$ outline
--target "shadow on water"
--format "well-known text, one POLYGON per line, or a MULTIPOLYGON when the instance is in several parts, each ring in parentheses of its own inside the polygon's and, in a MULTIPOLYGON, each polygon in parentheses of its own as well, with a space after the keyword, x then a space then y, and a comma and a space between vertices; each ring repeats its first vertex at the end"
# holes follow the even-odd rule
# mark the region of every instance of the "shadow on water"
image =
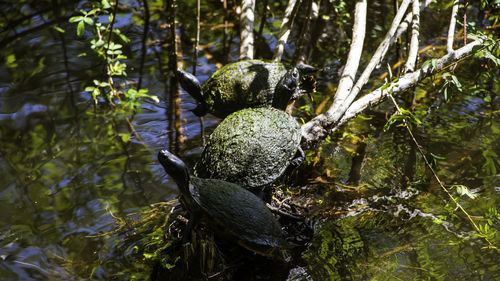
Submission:
MULTIPOLYGON (((180 230, 185 226, 167 225, 165 216, 172 210, 159 204, 177 197, 177 187, 157 162, 156 152, 166 147, 177 151, 191 168, 201 152, 201 134, 198 119, 189 111, 196 106, 191 97, 174 86, 163 39, 165 31, 161 21, 153 22, 142 83, 152 94, 166 93, 159 103, 146 100, 132 122, 142 142, 132 136, 123 114, 111 112, 104 102, 94 106, 91 94, 82 90, 102 73, 102 63, 90 52, 87 40, 76 38, 76 26, 66 20, 85 3, 73 1, 59 6, 59 16, 52 15, 56 0, 25 4, 0 4, 7 17, 2 22, 0 59, 4 64, 0 66, 0 168, 3 177, 0 186, 0 275, 2 280, 56 280, 79 279, 118 280, 185 277, 187 269, 177 264, 172 271, 152 265, 147 255, 157 254, 151 248, 172 247, 183 252, 182 245, 153 243, 154 233, 143 232, 143 237, 133 235, 137 228, 180 230), (141 214, 160 219, 149 225, 141 214), (52 28, 56 25, 64 29, 64 34, 52 28)), ((310 231, 292 254, 292 263, 280 263, 259 256, 219 238, 199 235, 210 244, 214 241, 225 259, 210 265, 213 279, 224 280, 222 272, 231 272, 231 277, 241 280, 318 280, 498 280, 500 276, 499 256, 496 252, 484 249, 484 241, 476 237, 469 223, 455 208, 432 177, 405 131, 396 127, 383 131, 387 112, 393 112, 391 104, 385 103, 352 121, 315 151, 308 151, 306 162, 297 173, 290 175, 292 183, 276 192, 299 195, 289 204, 298 208, 303 205, 311 206, 307 226, 310 231)), ((491 211, 499 206, 500 180, 498 158, 500 145, 498 85, 477 75, 481 72, 479 63, 471 63, 460 79, 481 83, 487 94, 457 93, 447 102, 439 95, 439 86, 430 81, 417 90, 415 110, 426 110, 422 125, 415 129, 416 138, 429 154, 436 155, 439 176, 448 184, 464 184, 480 196, 472 201, 462 197, 460 203, 479 221, 491 219, 496 229, 500 221, 491 211)), ((213 43, 203 46, 197 75, 202 82, 215 70, 217 62, 236 57, 235 32, 228 34, 226 26, 201 35, 204 42, 224 42, 224 53, 213 43)), ((314 37, 309 47, 317 66, 331 65, 331 53, 343 58, 347 54, 344 26, 327 24, 323 18, 316 27, 325 29, 326 38, 314 37)), ((130 9, 121 11, 118 21, 120 28, 131 38, 129 79, 136 79, 138 66, 135 54, 141 44, 135 2, 130 9)), ((332 77, 320 77, 319 92, 312 103, 317 109, 336 86, 327 81, 332 77)), ((178 30, 184 54, 190 54, 191 25, 184 24, 178 30)), ((220 10, 203 5, 203 9, 211 11, 206 20, 211 27, 221 17, 220 10)), ((192 18, 190 2, 181 2, 179 12, 185 18, 192 18)), ((384 1, 372 1, 374 11, 391 14, 384 1)), ((204 121, 209 133, 220 120, 208 115, 204 121)), ((296 115, 306 119, 311 115, 299 101, 296 115)), ((277 31, 276 19, 267 19, 266 27, 271 35, 277 31)), ((376 29, 367 49, 371 49, 383 33, 376 29)), ((296 223, 280 218, 291 234, 296 223)), ((385 26, 384 16, 373 18, 373 25, 385 26)), ((257 79, 267 81, 268 71, 257 71, 257 79)), ((193 264, 203 268, 208 265, 196 255, 193 264)), ((224 11, 225 20, 236 16, 224 11)), ((275 44, 265 31, 262 37, 275 44)), ((492 69, 490 74, 498 76, 498 69, 492 69)), ((493 239, 498 246, 500 239, 497 234, 493 239)), ((433 28, 423 25, 423 33, 433 28)), ((286 3, 279 1, 281 11, 286 3)))

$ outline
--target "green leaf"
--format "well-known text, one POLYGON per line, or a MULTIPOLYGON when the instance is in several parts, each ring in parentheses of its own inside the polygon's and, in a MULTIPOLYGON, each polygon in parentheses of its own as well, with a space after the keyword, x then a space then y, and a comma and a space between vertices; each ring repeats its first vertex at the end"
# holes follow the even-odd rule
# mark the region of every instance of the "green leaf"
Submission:
POLYGON ((97 104, 98 103, 97 96, 100 95, 100 91, 99 88, 95 88, 92 92, 92 96, 95 104, 97 104))
POLYGON ((78 37, 82 37, 84 33, 84 23, 85 22, 81 21, 78 23, 77 30, 77 35, 78 37))
POLYGON ((42 57, 38 62, 38 64, 36 68, 31 72, 30 77, 31 77, 43 71, 44 67, 45 67, 44 62, 46 57, 42 57))
POLYGON ((154 95, 152 95, 148 96, 148 97, 157 103, 161 102, 160 101, 158 97, 154 95))
POLYGON ((489 59, 494 62, 496 66, 500 65, 500 59, 496 57, 492 54, 491 53, 491 52, 486 49, 485 48, 482 52, 483 56, 489 59))
POLYGON ((116 50, 122 48, 122 45, 120 44, 116 44, 112 42, 111 41, 109 48, 111 50, 116 50))
POLYGON ((65 30, 60 27, 56 26, 52 27, 57 31, 61 33, 65 33, 65 30))
POLYGON ((91 10, 87 13, 84 14, 86 15, 93 15, 100 11, 101 11, 101 9, 96 8, 91 10))
POLYGON ((452 82, 457 88, 461 93, 462 90, 462 86, 458 79, 455 75, 451 75, 452 81, 452 82))
POLYGON ((5 65, 9 68, 14 68, 18 66, 17 62, 16 64, 16 59, 15 54, 9 54, 6 58, 5 65))
POLYGON ((103 9, 107 9, 111 8, 111 6, 107 0, 102 0, 101 3, 103 7, 103 9))
POLYGON ((373 119, 373 115, 369 115, 361 114, 356 118, 359 118, 363 120, 371 120, 373 119))
POLYGON ((94 25, 92 24, 94 23, 92 19, 88 17, 84 17, 86 18, 83 18, 83 20, 86 24, 90 25, 94 25))
POLYGON ((389 83, 384 84, 381 88, 381 91, 383 91, 390 87, 391 84, 389 83))
POLYGON ((82 20, 84 17, 82 16, 74 16, 73 18, 72 16, 69 20, 70 23, 78 22, 82 20))
POLYGON ((465 195, 472 199, 474 199, 478 197, 478 194, 473 192, 468 188, 464 185, 455 185, 451 187, 455 187, 457 189, 457 193, 460 195, 465 195))
POLYGON ((427 66, 431 64, 431 60, 429 60, 425 61, 422 65, 422 68, 426 68, 427 66))
POLYGON ((104 45, 106 43, 101 39, 99 39, 95 44, 96 47, 100 47, 104 45))
POLYGON ((430 153, 430 154, 434 159, 439 160, 446 160, 446 158, 441 156, 439 156, 433 153, 430 153))
POLYGON ((437 69, 438 67, 437 63, 437 59, 432 59, 431 62, 434 69, 437 69))
POLYGON ((180 258, 180 256, 176 257, 173 264, 165 263, 164 264, 165 268, 169 270, 175 267, 175 266, 177 262, 180 258))
POLYGON ((130 141, 130 137, 131 138, 129 133, 120 133, 119 135, 124 143, 128 143, 130 141))

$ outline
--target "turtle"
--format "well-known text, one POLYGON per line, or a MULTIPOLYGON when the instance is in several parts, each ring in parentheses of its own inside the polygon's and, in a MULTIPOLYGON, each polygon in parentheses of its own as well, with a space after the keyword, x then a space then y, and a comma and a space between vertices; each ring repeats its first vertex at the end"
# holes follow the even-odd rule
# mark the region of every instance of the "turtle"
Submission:
POLYGON ((307 76, 306 73, 311 73, 315 71, 314 67, 302 64, 288 69, 282 63, 253 59, 255 60, 244 60, 228 64, 217 70, 201 85, 197 78, 193 75, 180 69, 176 69, 176 76, 184 90, 198 102, 198 106, 192 111, 196 116, 203 116, 208 112, 217 117, 223 118, 231 113, 244 108, 270 106, 280 109, 285 110, 290 100, 295 100, 304 93, 312 90, 312 82, 308 79, 300 79, 307 76))
POLYGON ((300 148, 301 136, 301 128, 295 119, 284 111, 271 107, 262 107, 260 108, 247 108, 233 113, 228 116, 217 126, 209 137, 199 160, 195 166, 195 175, 204 178, 217 178, 238 184, 248 189, 252 189, 270 184, 284 174, 287 169, 293 169, 299 166, 304 159, 304 151, 300 148))
POLYGON ((264 256, 271 256, 280 257, 281 250, 289 247, 286 240, 280 224, 262 200, 251 192, 236 184, 217 179, 204 179, 190 175, 189 168, 181 159, 167 150, 161 150, 158 154, 159 161, 167 173, 174 179, 181 193, 181 204, 196 218, 201 218, 218 233, 230 238, 245 248, 264 256))

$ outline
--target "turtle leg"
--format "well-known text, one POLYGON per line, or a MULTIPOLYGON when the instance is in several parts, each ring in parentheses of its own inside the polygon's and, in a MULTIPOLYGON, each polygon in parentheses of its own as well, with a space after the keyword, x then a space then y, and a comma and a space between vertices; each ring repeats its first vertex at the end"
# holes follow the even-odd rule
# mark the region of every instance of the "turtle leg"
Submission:
POLYGON ((192 233, 195 228, 198 224, 199 222, 200 214, 197 212, 190 212, 190 217, 185 229, 185 234, 183 237, 183 242, 185 243, 193 240, 192 233))
POLYGON ((305 158, 305 154, 303 150, 299 147, 296 153, 294 158, 292 160, 289 166, 289 169, 292 170, 296 169, 297 168, 301 165, 305 158))

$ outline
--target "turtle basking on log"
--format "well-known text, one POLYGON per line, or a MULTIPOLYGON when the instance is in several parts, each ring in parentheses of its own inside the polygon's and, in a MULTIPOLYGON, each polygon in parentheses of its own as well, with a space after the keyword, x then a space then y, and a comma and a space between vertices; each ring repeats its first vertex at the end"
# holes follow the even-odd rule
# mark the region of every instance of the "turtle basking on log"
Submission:
POLYGON ((247 249, 265 256, 279 256, 280 249, 289 248, 280 224, 261 199, 249 191, 236 184, 216 179, 205 179, 191 176, 188 168, 184 162, 176 156, 166 150, 161 150, 158 154, 158 158, 165 170, 176 182, 181 193, 181 203, 191 214, 194 220, 200 217, 217 233, 230 238, 247 249))
POLYGON ((208 80, 201 84, 195 76, 181 69, 177 69, 176 76, 184 90, 198 102, 198 106, 192 111, 196 116, 203 116, 208 112, 218 117, 223 118, 232 113, 241 109, 252 107, 261 107, 270 106, 284 110, 290 101, 297 99, 304 93, 314 91, 314 82, 308 74, 317 70, 313 67, 301 64, 288 69, 283 63, 259 60, 244 60, 225 65, 213 73, 208 80))
POLYGON ((215 129, 208 139, 200 159, 195 167, 195 175, 204 178, 214 178, 232 182, 247 188, 259 187, 272 183, 285 173, 288 167, 295 168, 299 166, 304 159, 304 153, 300 147, 301 137, 301 128, 295 119, 284 111, 270 107, 248 108, 233 113, 225 118, 215 129))

